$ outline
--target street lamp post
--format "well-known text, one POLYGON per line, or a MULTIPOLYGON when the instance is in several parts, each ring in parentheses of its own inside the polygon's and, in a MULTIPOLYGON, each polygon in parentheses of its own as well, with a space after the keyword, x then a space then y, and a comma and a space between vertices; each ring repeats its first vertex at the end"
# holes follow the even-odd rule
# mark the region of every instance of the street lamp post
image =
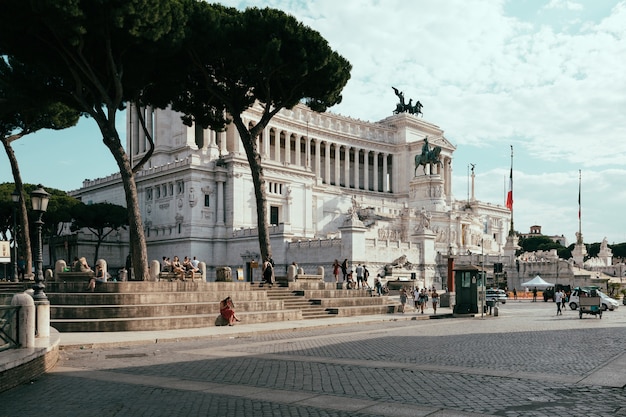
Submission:
POLYGON ((43 290, 45 288, 43 272, 43 252, 42 231, 42 227, 44 223, 42 220, 43 213, 46 212, 50 195, 44 190, 42 185, 39 184, 37 189, 31 192, 32 207, 39 217, 35 223, 37 227, 37 249, 36 264, 35 283, 32 287, 34 291, 33 298, 36 301, 47 301, 47 297, 43 290))
POLYGON ((14 272, 13 281, 18 283, 19 279, 18 263, 17 238, 18 235, 17 230, 17 212, 16 208, 20 200, 20 194, 16 189, 11 195, 12 200, 13 204, 13 242, 14 258, 13 262, 14 272))

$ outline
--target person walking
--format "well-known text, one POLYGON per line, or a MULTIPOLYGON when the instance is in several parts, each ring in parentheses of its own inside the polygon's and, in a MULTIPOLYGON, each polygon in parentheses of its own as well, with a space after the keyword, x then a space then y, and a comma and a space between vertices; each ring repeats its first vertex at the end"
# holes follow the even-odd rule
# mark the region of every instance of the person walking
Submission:
POLYGON ((405 288, 406 287, 402 287, 399 292, 400 296, 400 301, 401 305, 398 311, 404 313, 405 311, 405 306, 407 302, 407 292, 405 288))
POLYGON ((513 294, 514 300, 517 300, 517 292, 515 286, 513 289, 513 294))
POLYGON ((419 304, 420 292, 418 288, 419 287, 415 287, 413 291, 413 295, 414 307, 417 312, 419 309, 419 304))
POLYGON ((556 304, 557 308, 557 312, 556 315, 562 315, 562 302, 564 295, 561 288, 555 292, 554 296, 554 300, 556 304))
POLYGON ((437 308, 439 301, 439 296, 436 290, 437 289, 433 289, 431 293, 432 303, 434 314, 436 314, 437 308))
POLYGON ((535 302, 536 302, 537 296, 537 287, 534 287, 532 291, 533 298, 532 301, 535 302))
POLYGON ((346 257, 341 265, 341 268, 343 276, 343 281, 346 281, 348 277, 348 261, 346 257))
POLYGON ((337 284, 338 282, 339 271, 341 267, 338 260, 336 258, 333 264, 333 274, 337 284))

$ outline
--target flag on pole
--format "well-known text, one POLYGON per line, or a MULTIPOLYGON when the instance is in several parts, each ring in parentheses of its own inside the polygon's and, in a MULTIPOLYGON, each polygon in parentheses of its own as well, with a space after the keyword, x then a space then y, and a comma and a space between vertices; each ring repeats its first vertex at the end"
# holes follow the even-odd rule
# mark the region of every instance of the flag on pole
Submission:
POLYGON ((512 168, 511 166, 509 182, 509 187, 506 199, 506 206, 508 209, 512 211, 513 205, 513 183, 512 172, 512 168))
POLYGON ((511 172, 509 175, 509 191, 506 195, 506 206, 509 210, 513 211, 513 145, 511 145, 511 172))

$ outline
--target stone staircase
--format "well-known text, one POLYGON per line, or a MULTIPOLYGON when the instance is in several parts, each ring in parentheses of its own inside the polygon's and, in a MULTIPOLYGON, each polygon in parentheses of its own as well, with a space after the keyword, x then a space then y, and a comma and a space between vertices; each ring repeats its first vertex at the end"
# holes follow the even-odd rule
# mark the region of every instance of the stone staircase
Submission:
POLYGON ((0 281, 0 305, 11 305, 11 300, 14 294, 22 292, 29 288, 31 288, 34 282, 20 282, 4 281, 0 281))
MULTIPOLYGON (((50 308, 51 326, 62 332, 101 332, 159 330, 206 327, 213 326, 218 315, 220 301, 228 296, 233 298, 237 315, 245 323, 258 323, 368 314, 383 314, 395 311, 398 305, 384 297, 370 297, 366 291, 337 289, 335 283, 313 282, 290 282, 268 288, 258 283, 236 282, 135 282, 116 282, 98 283, 95 292, 84 292, 86 282, 47 282, 45 291, 51 304, 50 308)), ((24 291, 24 283, 22 287, 14 286, 15 292, 24 291)))

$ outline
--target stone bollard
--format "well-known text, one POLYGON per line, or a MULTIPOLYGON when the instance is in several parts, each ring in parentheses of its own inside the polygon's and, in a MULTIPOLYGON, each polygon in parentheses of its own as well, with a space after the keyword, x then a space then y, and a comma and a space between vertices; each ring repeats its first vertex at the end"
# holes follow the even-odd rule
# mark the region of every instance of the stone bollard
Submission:
POLYGON ((13 295, 11 302, 11 306, 21 306, 17 319, 17 329, 13 328, 15 333, 19 328, 19 334, 14 334, 13 337, 16 338, 21 348, 31 348, 35 346, 35 320, 36 314, 34 301, 32 297, 26 293, 21 293, 13 295))
POLYGON ((201 272, 202 276, 202 279, 206 282, 208 282, 207 271, 205 262, 199 262, 198 267, 198 268, 201 272))
POLYGON ((155 282, 158 281, 158 277, 160 272, 160 264, 158 260, 151 260, 149 266, 149 281, 155 282))
POLYGON ((287 281, 290 282, 294 282, 296 279, 296 273, 297 273, 295 265, 290 265, 288 266, 287 275, 287 281))
POLYGON ((320 275, 322 277, 322 281, 325 281, 325 274, 324 276, 325 271, 323 266, 318 266, 317 269, 317 275, 320 275))
POLYGON ((67 267, 67 265, 65 261, 63 260, 58 260, 55 262, 54 275, 56 280, 57 274, 60 272, 65 272, 65 270, 67 267))
POLYGON ((36 337, 41 338, 46 338, 50 336, 50 302, 47 300, 43 301, 35 301, 36 315, 36 337))

